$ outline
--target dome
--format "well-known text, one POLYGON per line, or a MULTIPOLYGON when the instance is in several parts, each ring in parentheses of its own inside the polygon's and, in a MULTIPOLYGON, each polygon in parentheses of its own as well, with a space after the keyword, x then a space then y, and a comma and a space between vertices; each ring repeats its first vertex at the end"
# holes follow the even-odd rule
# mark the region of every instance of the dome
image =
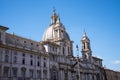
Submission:
POLYGON ((42 40, 45 41, 52 39, 53 39, 53 25, 49 27, 48 27, 46 31, 44 32, 42 40))
POLYGON ((69 35, 68 34, 65 29, 65 28, 60 21, 60 18, 59 17, 55 12, 54 10, 53 13, 51 17, 51 24, 50 25, 45 32, 42 39, 44 41, 50 41, 63 40, 69 40, 70 41, 69 35))
POLYGON ((66 32, 64 27, 63 26, 58 24, 53 24, 55 25, 50 25, 46 30, 43 35, 43 36, 42 40, 45 41, 58 40, 62 39, 63 40, 70 40, 68 33, 66 32))

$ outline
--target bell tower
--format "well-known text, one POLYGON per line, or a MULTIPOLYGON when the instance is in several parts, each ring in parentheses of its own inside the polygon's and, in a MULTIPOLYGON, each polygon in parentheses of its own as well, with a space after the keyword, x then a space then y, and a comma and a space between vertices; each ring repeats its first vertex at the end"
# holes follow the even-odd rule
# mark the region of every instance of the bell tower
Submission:
POLYGON ((91 52, 90 41, 88 37, 87 36, 85 31, 81 41, 82 43, 82 52, 81 50, 82 54, 83 60, 91 61, 92 51, 91 52))

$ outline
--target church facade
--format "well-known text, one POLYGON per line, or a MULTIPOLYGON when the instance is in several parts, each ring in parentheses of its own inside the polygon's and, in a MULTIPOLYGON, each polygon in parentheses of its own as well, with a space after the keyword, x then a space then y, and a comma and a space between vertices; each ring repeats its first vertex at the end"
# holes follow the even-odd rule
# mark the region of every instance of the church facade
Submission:
MULTIPOLYGON (((0 80, 105 80, 104 75, 104 70, 102 64, 102 59, 95 57, 92 54, 92 52, 90 44, 90 40, 86 34, 85 32, 81 40, 82 47, 81 51, 82 55, 81 57, 79 56, 75 57, 73 54, 73 42, 70 38, 68 33, 67 33, 65 28, 63 24, 61 23, 60 18, 56 13, 54 10, 53 13, 51 17, 51 23, 49 27, 48 27, 43 35, 42 41, 38 42, 36 41, 12 34, 6 32, 9 28, 2 26, 0 26, 0 80)), ((78 52, 78 46, 76 46, 77 50, 78 52)))

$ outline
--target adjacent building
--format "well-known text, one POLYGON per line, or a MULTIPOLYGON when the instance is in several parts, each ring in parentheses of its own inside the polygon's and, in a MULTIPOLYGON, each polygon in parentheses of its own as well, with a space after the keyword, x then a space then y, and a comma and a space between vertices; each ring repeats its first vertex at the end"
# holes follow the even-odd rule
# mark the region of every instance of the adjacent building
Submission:
MULTIPOLYGON (((76 58, 73 54, 73 42, 70 38, 68 33, 66 31, 65 26, 61 23, 60 18, 56 13, 54 10, 53 13, 51 17, 51 22, 49 27, 48 27, 43 35, 42 41, 39 42, 29 39, 19 36, 15 35, 14 33, 12 34, 6 32, 9 28, 2 26, 0 26, 0 80, 105 80, 105 73, 104 69, 102 65, 102 59, 95 57, 92 54, 92 52, 90 44, 90 40, 86 34, 85 32, 81 40, 82 48, 81 50, 82 56, 77 56, 76 58)), ((76 46, 77 50, 78 53, 78 46, 76 46)))
POLYGON ((105 80, 120 80, 120 71, 116 71, 104 68, 104 76, 105 80))

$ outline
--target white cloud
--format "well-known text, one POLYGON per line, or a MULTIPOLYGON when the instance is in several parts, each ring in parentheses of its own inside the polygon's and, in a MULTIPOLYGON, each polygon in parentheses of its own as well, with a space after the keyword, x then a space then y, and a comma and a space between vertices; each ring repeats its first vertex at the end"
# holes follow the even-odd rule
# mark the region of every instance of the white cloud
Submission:
POLYGON ((112 61, 112 64, 120 64, 120 60, 114 60, 116 61, 112 61))

